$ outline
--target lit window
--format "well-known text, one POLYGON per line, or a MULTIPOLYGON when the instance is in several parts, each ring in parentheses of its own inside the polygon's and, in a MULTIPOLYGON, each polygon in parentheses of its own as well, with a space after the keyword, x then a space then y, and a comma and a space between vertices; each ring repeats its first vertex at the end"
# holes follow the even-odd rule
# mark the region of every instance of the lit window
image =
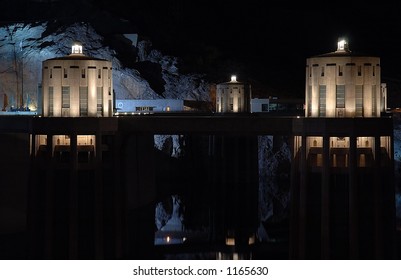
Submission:
POLYGON ((355 92, 355 111, 356 109, 355 116, 358 117, 363 117, 363 86, 361 85, 356 85, 355 92))
POLYGON ((336 108, 345 108, 345 85, 337 85, 336 88, 336 108))
POLYGON ((325 117, 326 115, 326 85, 323 85, 319 86, 319 117, 325 117))
POLYGON ((53 91, 53 87, 49 87, 49 114, 47 115, 52 116, 53 116, 54 112, 54 102, 53 91))
POLYGON ((80 87, 79 90, 79 108, 80 116, 88 116, 88 88, 86 87, 80 87))
POLYGON ((372 116, 376 116, 376 108, 377 104, 376 97, 376 85, 372 85, 372 103, 371 101, 372 107, 372 116))
POLYGON ((227 246, 235 246, 235 238, 229 237, 227 237, 226 240, 226 242, 225 242, 227 246))
POLYGON ((103 87, 97 87, 97 116, 99 117, 103 116, 103 87))
POLYGON ((62 108, 70 108, 70 87, 62 87, 62 108))

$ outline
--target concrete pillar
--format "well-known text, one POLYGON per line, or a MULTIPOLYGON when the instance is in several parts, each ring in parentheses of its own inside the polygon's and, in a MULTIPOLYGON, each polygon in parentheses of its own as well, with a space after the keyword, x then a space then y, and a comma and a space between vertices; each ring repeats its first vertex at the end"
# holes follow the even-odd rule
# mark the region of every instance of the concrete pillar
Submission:
POLYGON ((125 236, 125 258, 136 259, 153 258, 154 249, 154 240, 155 224, 154 220, 156 196, 157 194, 155 180, 154 145, 154 138, 153 134, 132 134, 124 136, 124 142, 122 150, 122 183, 124 187, 126 209, 125 207, 125 223, 126 227, 125 236))
POLYGON ((349 159, 348 169, 349 177, 349 223, 348 221, 349 229, 349 255, 350 259, 358 259, 359 255, 359 224, 358 201, 358 197, 357 174, 357 142, 355 136, 350 136, 349 159))
POLYGON ((290 204, 290 212, 289 235, 289 259, 296 259, 298 254, 297 249, 299 233, 299 221, 298 217, 299 209, 299 201, 300 199, 299 194, 300 174, 299 176, 300 158, 300 150, 297 150, 298 144, 298 139, 294 138, 299 136, 294 136, 291 145, 293 152, 291 168, 291 178, 290 195, 291 199, 290 204))
POLYGON ((321 259, 330 259, 330 137, 327 135, 323 135, 323 146, 322 165, 321 200, 321 259))
POLYGON ((94 216, 95 222, 94 242, 95 250, 95 259, 104 259, 103 232, 103 219, 104 215, 103 210, 103 195, 102 162, 102 134, 98 132, 95 136, 95 184, 94 189, 95 201, 94 205, 95 209, 94 208, 95 218, 94 216))
POLYGON ((38 169, 35 160, 35 141, 36 135, 32 133, 31 144, 33 150, 31 155, 30 170, 30 176, 28 186, 28 190, 27 194, 29 199, 27 205, 27 226, 29 247, 28 256, 33 259, 34 255, 33 252, 35 251, 32 244, 35 244, 36 236, 35 236, 37 229, 37 223, 36 221, 38 216, 36 212, 38 202, 37 199, 38 199, 36 195, 37 191, 34 184, 38 181, 37 176, 38 169))
POLYGON ((114 167, 113 169, 114 175, 114 183, 113 185, 115 189, 114 192, 114 209, 115 231, 115 259, 122 259, 124 254, 123 237, 124 239, 123 228, 123 224, 125 221, 124 217, 125 201, 125 197, 121 180, 121 176, 124 172, 121 172, 121 162, 122 150, 121 135, 116 133, 112 146, 112 158, 111 160, 114 167))
POLYGON ((48 134, 47 137, 47 148, 46 146, 47 152, 46 156, 45 177, 45 190, 46 194, 45 209, 45 237, 44 235, 45 241, 45 258, 51 259, 53 256, 53 236, 54 232, 53 228, 54 218, 54 169, 53 148, 53 135, 48 134))
POLYGON ((380 136, 375 136, 374 141, 374 183, 373 187, 374 199, 374 212, 375 234, 375 256, 378 260, 383 258, 383 228, 382 230, 383 224, 383 215, 382 211, 383 205, 383 194, 380 177, 381 173, 381 161, 380 140, 380 136))
POLYGON ((299 195, 299 236, 298 240, 299 248, 298 259, 306 259, 306 234, 307 228, 306 230, 307 214, 307 171, 308 173, 307 166, 307 138, 304 134, 302 137, 302 145, 300 149, 300 172, 299 195))
POLYGON ((258 145, 257 136, 215 136, 211 138, 213 147, 208 150, 212 153, 212 159, 213 163, 210 167, 212 176, 211 181, 213 193, 210 194, 213 200, 213 225, 212 223, 214 241, 221 245, 225 246, 225 238, 229 236, 235 238, 235 246, 229 249, 239 252, 245 252, 250 249, 248 242, 248 237, 256 232, 259 222, 257 218, 258 214, 258 145))
POLYGON ((78 174, 77 175, 78 170, 77 147, 77 134, 70 134, 70 170, 69 203, 69 255, 68 253, 70 259, 78 259, 78 190, 77 188, 78 184, 77 180, 78 174))

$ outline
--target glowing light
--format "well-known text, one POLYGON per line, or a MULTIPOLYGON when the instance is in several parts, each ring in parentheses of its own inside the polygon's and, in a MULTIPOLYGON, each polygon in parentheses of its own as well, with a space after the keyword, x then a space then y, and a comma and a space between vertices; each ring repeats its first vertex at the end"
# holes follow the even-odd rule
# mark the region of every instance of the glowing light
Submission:
POLYGON ((237 82, 237 78, 236 75, 232 75, 231 78, 231 82, 237 82))
POLYGON ((76 43, 72 45, 72 50, 71 54, 82 54, 82 45, 78 43, 76 43))
POLYGON ((226 240, 226 245, 231 246, 235 246, 235 238, 233 238, 227 237, 226 240))
POLYGON ((29 103, 28 107, 30 111, 36 111, 37 109, 37 107, 35 103, 31 102, 32 103, 29 103))
POLYGON ((256 239, 254 233, 253 235, 249 237, 248 242, 249 245, 253 245, 254 244, 256 239))
POLYGON ((171 241, 170 236, 167 236, 166 238, 166 242, 169 243, 170 243, 170 239, 171 241))
POLYGON ((338 45, 337 51, 348 51, 348 43, 345 39, 341 38, 340 40, 339 38, 338 45))

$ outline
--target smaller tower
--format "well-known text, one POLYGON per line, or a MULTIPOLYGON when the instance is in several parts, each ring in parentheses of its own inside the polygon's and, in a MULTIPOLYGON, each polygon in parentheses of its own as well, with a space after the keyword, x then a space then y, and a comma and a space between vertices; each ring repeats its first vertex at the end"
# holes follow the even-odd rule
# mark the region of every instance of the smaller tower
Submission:
POLYGON ((236 75, 231 75, 231 81, 217 84, 216 93, 216 112, 249 112, 250 101, 251 91, 251 87, 245 83, 237 81, 236 75))

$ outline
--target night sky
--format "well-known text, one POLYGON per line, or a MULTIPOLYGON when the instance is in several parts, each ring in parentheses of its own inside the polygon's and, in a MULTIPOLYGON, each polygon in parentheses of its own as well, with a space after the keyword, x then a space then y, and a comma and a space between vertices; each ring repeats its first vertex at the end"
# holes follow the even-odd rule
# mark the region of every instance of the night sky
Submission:
POLYGON ((196 70, 212 73, 217 80, 227 78, 230 72, 236 72, 240 78, 258 81, 277 92, 297 96, 304 96, 304 76, 305 62, 308 57, 336 50, 337 38, 345 36, 348 40, 351 51, 381 57, 382 81, 395 83, 399 86, 401 82, 401 72, 397 69, 401 62, 400 48, 401 42, 401 18, 395 7, 389 6, 382 7, 375 5, 352 6, 345 3, 328 7, 310 7, 301 9, 287 5, 277 6, 275 2, 257 1, 187 1, 173 0, 162 2, 151 0, 139 5, 132 4, 131 8, 122 10, 115 6, 114 11, 137 22, 140 30, 150 35, 156 47, 164 48, 167 52, 193 62, 192 66, 196 70))
POLYGON ((249 81, 261 87, 261 92, 267 95, 284 95, 304 97, 304 80, 305 62, 308 57, 336 50, 337 39, 344 36, 348 38, 350 50, 381 57, 382 73, 382 81, 392 83, 388 88, 401 96, 401 72, 397 69, 401 62, 400 48, 401 42, 401 18, 396 7, 371 5, 353 6, 348 3, 335 3, 316 6, 308 5, 301 9, 291 5, 284 5, 277 1, 261 1, 254 0, 242 1, 168 0, 164 1, 152 0, 141 1, 105 0, 66 1, 62 0, 45 1, 35 0, 6 0, 7 6, 0 13, 1 19, 13 19, 27 18, 31 19, 60 18, 76 18, 82 20, 99 17, 97 13, 106 11, 117 18, 122 18, 130 21, 141 38, 147 38, 152 41, 154 48, 161 50, 164 54, 178 56, 181 60, 180 70, 184 72, 196 72, 205 73, 212 82, 228 81, 230 74, 237 74, 239 80, 249 81), (52 3, 45 9, 33 10, 34 1, 52 3), (63 3, 68 6, 68 10, 64 7, 57 12, 57 8, 63 3), (15 13, 9 13, 12 8, 15 13))

